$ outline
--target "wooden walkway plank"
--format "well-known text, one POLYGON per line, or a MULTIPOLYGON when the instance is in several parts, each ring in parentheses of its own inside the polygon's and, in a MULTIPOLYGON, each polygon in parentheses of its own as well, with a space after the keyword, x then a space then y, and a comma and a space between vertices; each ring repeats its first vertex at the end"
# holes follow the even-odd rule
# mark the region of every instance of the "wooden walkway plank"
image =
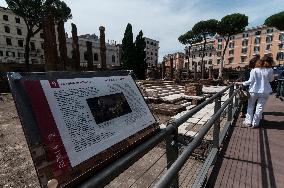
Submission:
POLYGON ((243 188, 243 187, 250 188, 269 188, 284 187, 284 102, 272 95, 271 95, 268 100, 264 110, 264 118, 259 128, 253 129, 242 125, 243 118, 239 118, 235 126, 231 130, 214 167, 207 183, 208 188, 214 187, 243 188))

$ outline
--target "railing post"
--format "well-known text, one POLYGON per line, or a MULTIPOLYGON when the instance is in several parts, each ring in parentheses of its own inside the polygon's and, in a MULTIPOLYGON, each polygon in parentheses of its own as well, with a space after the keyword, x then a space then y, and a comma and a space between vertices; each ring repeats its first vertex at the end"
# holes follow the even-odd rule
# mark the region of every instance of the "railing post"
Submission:
MULTIPOLYGON (((235 95, 235 100, 234 107, 237 108, 239 107, 239 100, 238 95, 239 94, 235 95)), ((238 85, 234 86, 236 87, 236 92, 238 90, 239 86, 238 85)))
MULTIPOLYGON (((215 148, 219 148, 219 142, 220 126, 220 115, 216 120, 214 124, 213 133, 213 147, 215 148)), ((214 114, 221 108, 221 98, 222 94, 221 94, 215 99, 214 114)))
MULTIPOLYGON (((233 117, 233 100, 229 103, 228 108, 227 121, 232 121, 233 117)), ((234 89, 234 85, 232 85, 229 90, 229 98, 233 95, 234 89)))
MULTIPOLYGON (((178 144, 177 140, 178 132, 178 128, 176 128, 174 132, 166 138, 166 149, 167 165, 167 169, 169 169, 174 162, 175 162, 178 157, 178 144)), ((175 177, 174 177, 172 182, 170 186, 167 187, 178 188, 179 186, 179 182, 178 177, 179 177, 177 173, 175 177)))

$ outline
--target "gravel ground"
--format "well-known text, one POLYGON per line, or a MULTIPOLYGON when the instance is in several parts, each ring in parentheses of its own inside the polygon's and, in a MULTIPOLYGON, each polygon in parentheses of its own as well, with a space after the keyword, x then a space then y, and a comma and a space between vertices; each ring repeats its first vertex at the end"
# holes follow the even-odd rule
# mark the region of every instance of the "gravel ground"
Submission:
MULTIPOLYGON (((17 188, 28 187, 35 188, 40 187, 38 181, 37 176, 32 161, 21 125, 12 99, 11 95, 2 95, 4 101, 0 101, 0 179, 0 188, 13 187, 17 188)), ((163 143, 161 143, 123 173, 115 179, 108 185, 105 187, 112 188, 117 188, 115 187, 124 188, 130 187, 139 188, 152 187, 165 171, 166 163, 165 148, 163 143)), ((202 163, 193 159, 189 159, 185 167, 181 170, 180 177, 180 187, 189 187, 194 179, 194 174, 197 168, 202 163)), ((165 122, 167 118, 162 116, 156 118, 162 122, 165 122)))

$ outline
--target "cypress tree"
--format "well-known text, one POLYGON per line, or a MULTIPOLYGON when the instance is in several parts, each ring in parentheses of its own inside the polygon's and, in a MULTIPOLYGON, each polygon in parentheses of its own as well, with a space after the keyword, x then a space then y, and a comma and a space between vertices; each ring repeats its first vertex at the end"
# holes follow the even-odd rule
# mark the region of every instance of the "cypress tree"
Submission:
POLYGON ((134 64, 135 62, 135 47, 133 41, 132 25, 129 22, 128 24, 125 31, 123 40, 122 41, 122 68, 126 70, 134 70, 135 66, 134 64))
POLYGON ((145 50, 146 44, 144 37, 143 39, 143 34, 142 29, 137 36, 136 39, 135 44, 136 54, 136 58, 134 71, 137 78, 140 79, 145 79, 146 72, 147 66, 145 59, 146 58, 146 54, 145 50))

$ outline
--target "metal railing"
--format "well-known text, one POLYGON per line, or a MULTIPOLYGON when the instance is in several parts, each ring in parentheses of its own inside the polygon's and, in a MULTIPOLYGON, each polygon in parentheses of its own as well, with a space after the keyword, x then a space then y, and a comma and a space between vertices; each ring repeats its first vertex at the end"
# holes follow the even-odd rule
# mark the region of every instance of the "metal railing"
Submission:
POLYGON ((233 121, 233 116, 239 106, 239 102, 237 94, 238 89, 234 89, 236 84, 232 84, 214 95, 179 118, 171 121, 167 124, 166 128, 157 133, 156 135, 150 138, 132 150, 103 169, 93 177, 92 177, 79 186, 84 188, 103 187, 111 181, 135 162, 165 139, 166 141, 167 171, 161 178, 155 187, 159 188, 170 187, 179 187, 178 173, 197 147, 199 146, 207 133, 213 126, 213 145, 211 150, 202 167, 199 171, 192 187, 202 187, 208 173, 218 154, 219 149, 233 121), (215 102, 214 114, 186 147, 180 155, 178 155, 178 127, 187 121, 191 117, 212 102, 215 102), (220 133, 220 118, 226 109, 227 115, 227 120, 223 129, 220 133), (227 100, 221 106, 221 96, 229 89, 229 99, 227 100))

